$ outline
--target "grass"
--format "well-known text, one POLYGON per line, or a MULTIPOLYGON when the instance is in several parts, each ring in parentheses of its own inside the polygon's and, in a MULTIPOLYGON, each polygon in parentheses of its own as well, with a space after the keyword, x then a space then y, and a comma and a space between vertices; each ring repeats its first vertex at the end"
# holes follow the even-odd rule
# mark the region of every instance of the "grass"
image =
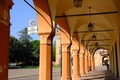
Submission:
POLYGON ((56 65, 52 66, 54 69, 59 68, 60 68, 60 65, 54 66, 56 65))
MULTIPOLYGON (((20 67, 23 68, 27 69, 28 67, 28 69, 31 68, 38 68, 40 66, 28 66, 24 65, 20 67)), ((60 68, 60 66, 59 65, 55 66, 56 65, 52 66, 54 69, 60 68)))

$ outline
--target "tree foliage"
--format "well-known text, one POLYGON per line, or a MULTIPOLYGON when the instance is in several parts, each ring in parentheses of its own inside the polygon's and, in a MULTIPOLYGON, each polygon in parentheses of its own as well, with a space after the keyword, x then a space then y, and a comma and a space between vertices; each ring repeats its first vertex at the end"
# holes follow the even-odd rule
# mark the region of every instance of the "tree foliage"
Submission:
POLYGON ((10 59, 9 57, 10 60, 8 61, 13 62, 24 62, 25 65, 38 65, 39 63, 39 42, 40 41, 36 40, 31 41, 32 38, 27 34, 27 28, 23 29, 23 30, 19 32, 21 34, 19 39, 14 38, 16 37, 11 36, 10 39, 10 55, 9 53, 10 57, 9 55, 10 59))
POLYGON ((20 61, 20 57, 19 59, 21 52, 21 44, 20 43, 15 37, 11 36, 10 39, 10 52, 9 56, 10 58, 10 62, 15 62, 20 61))
POLYGON ((32 56, 34 63, 34 65, 39 65, 39 58, 40 50, 39 45, 40 47, 40 41, 38 40, 33 40, 32 42, 31 40, 32 48, 32 52, 33 58, 32 56))
POLYGON ((22 29, 24 30, 19 31, 19 37, 20 35, 19 40, 21 41, 25 40, 23 41, 28 41, 32 40, 32 37, 31 36, 27 34, 27 28, 22 29))
MULTIPOLYGON (((16 37, 11 36, 10 39, 10 51, 9 58, 10 60, 8 61, 13 62, 23 62, 25 66, 26 65, 30 65, 28 66, 33 65, 38 66, 39 64, 39 60, 40 50, 39 52, 40 48, 40 41, 38 40, 33 40, 31 41, 32 38, 27 34, 27 28, 26 28, 19 32, 20 34, 20 35, 19 39, 14 38, 16 37)), ((55 60, 56 55, 55 57, 56 54, 56 42, 53 43, 52 52, 52 60, 56 61, 55 60)))
POLYGON ((52 46, 52 60, 55 61, 56 57, 56 42, 54 42, 52 46))

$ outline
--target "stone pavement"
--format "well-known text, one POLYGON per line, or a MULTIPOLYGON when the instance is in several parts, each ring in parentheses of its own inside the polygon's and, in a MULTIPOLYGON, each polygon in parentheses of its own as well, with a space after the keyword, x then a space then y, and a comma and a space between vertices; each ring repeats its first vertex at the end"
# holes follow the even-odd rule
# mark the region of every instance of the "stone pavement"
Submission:
MULTIPOLYGON (((10 69, 9 72, 9 80, 38 80, 38 69, 10 69)), ((95 67, 97 68, 93 71, 88 72, 88 73, 81 77, 80 78, 79 80, 118 80, 116 79, 115 79, 113 73, 112 75, 111 71, 107 71, 106 68, 106 66, 101 66, 103 67, 95 67)), ((53 74, 53 79, 51 80, 60 80, 60 70, 58 67, 57 69, 53 69, 53 73, 52 76, 53 74)))
POLYGON ((30 76, 38 75, 38 69, 9 69, 9 73, 8 77, 9 79, 18 78, 30 76))
MULTIPOLYGON (((9 69, 9 80, 38 80, 38 69, 9 69)), ((53 75, 52 73, 53 77, 53 80, 60 80, 60 69, 59 68, 57 69, 53 69, 53 75)))
POLYGON ((113 73, 111 71, 107 71, 106 66, 103 66, 99 67, 95 67, 97 68, 93 71, 91 71, 86 74, 79 79, 81 80, 118 80, 116 79, 115 78, 115 77, 113 73))

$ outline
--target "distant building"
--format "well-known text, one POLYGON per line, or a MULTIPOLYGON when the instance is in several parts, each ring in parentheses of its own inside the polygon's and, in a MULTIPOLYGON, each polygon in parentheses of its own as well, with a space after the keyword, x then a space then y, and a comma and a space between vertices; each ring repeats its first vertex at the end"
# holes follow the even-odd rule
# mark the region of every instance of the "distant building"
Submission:
POLYGON ((56 30, 56 35, 55 33, 56 39, 56 60, 55 65, 59 65, 60 64, 61 52, 61 45, 60 32, 59 30, 56 30))

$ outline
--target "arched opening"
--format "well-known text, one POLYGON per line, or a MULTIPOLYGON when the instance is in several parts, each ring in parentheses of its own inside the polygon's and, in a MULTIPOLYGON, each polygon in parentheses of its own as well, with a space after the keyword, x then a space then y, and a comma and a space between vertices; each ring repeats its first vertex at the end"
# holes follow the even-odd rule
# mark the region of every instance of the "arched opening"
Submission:
MULTIPOLYGON (((109 57, 105 55, 105 56, 102 57, 102 65, 106 65, 106 61, 109 61, 109 57)), ((108 62, 108 64, 109 64, 109 63, 108 62)))
POLYGON ((106 65, 110 65, 110 62, 108 53, 107 49, 103 48, 97 48, 95 51, 94 55, 95 65, 96 68, 101 66, 105 66, 104 70, 105 69, 106 71, 108 66, 106 65))
MULTIPOLYGON (((10 79, 30 79, 28 78, 34 79, 38 79, 38 75, 39 59, 39 48, 40 42, 39 37, 37 33, 29 34, 28 33, 28 29, 26 28, 31 27, 37 26, 38 28, 38 21, 37 23, 38 19, 37 21, 36 11, 33 9, 23 0, 17 1, 19 0, 13 0, 14 5, 13 6, 10 12, 10 21, 12 25, 11 24, 10 32, 10 36, 12 39, 14 38, 15 40, 11 40, 10 38, 10 49, 9 64, 9 68, 13 68, 8 70, 10 71, 9 72, 8 77, 10 79), (30 73, 25 77, 27 78, 23 77, 28 73, 30 73), (35 20, 36 21, 32 23, 33 20, 35 20), (16 40, 18 43, 18 44, 14 41, 16 40), (23 72, 25 74, 20 74, 23 72), (22 40, 19 39, 22 38, 22 40), (14 67, 15 69, 15 70, 13 69, 14 67), (25 36, 23 37, 20 36, 25 36), (30 75, 35 75, 33 76, 30 75), (17 70, 18 69, 20 70, 17 70)), ((34 5, 33 0, 29 0, 28 2, 30 5, 34 7, 34 5)))

